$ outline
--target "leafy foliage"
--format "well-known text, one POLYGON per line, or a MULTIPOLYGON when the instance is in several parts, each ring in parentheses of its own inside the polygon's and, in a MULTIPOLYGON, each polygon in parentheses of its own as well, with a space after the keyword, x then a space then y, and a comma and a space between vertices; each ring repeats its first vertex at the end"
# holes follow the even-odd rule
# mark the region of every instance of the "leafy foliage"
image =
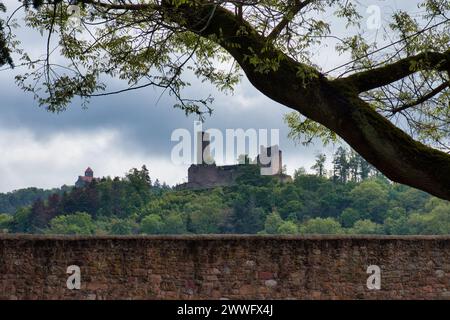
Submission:
POLYGON ((38 199, 45 199, 50 195, 54 193, 62 193, 71 189, 67 187, 63 187, 60 189, 45 190, 36 188, 29 188, 17 190, 13 191, 14 192, 2 193, 0 195, 0 212, 8 213, 13 214, 18 208, 30 205, 38 199))

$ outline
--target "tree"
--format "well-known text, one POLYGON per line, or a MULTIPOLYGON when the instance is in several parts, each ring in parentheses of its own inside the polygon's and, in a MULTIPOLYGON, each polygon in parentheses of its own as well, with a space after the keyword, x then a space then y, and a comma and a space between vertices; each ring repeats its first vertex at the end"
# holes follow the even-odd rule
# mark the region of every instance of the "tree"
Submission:
MULTIPOLYGON (((166 89, 179 100, 176 106, 188 113, 195 113, 201 116, 211 111, 210 98, 185 99, 181 91, 190 82, 183 80, 184 71, 193 69, 200 79, 209 81, 222 90, 231 90, 240 78, 236 75, 241 69, 256 89, 272 99, 302 114, 308 124, 300 127, 300 131, 319 135, 328 130, 337 134, 367 160, 392 180, 413 186, 443 198, 450 199, 450 156, 438 148, 446 150, 448 139, 448 113, 450 57, 448 13, 450 9, 447 0, 424 0, 420 2, 421 16, 405 11, 393 11, 384 30, 392 41, 367 43, 365 37, 364 8, 347 1, 327 0, 235 2, 200 0, 127 1, 79 0, 87 14, 81 27, 89 29, 92 38, 77 37, 80 31, 72 31, 67 21, 67 4, 59 1, 26 0, 27 21, 30 26, 47 33, 49 41, 58 36, 62 54, 69 62, 65 65, 53 63, 50 45, 44 58, 33 59, 26 53, 20 55, 31 72, 17 76, 17 81, 23 89, 37 94, 39 103, 52 111, 62 111, 76 95, 86 99, 113 92, 98 92, 106 88, 100 79, 106 74, 128 80, 129 87, 119 92, 152 86, 166 89), (326 71, 311 60, 313 49, 336 40, 335 54, 349 53, 350 61, 326 71), (230 73, 221 69, 214 61, 234 60, 230 73), (348 37, 340 38, 336 33, 341 23, 347 27, 348 37), (390 120, 400 116, 399 126, 405 125, 409 135, 390 120), (36 86, 28 85, 35 79, 42 79, 36 86), (335 19, 329 19, 329 11, 334 12, 335 19), (41 10, 30 9, 30 2, 41 10)), ((3 29, 7 50, 20 50, 6 25, 3 29)))
POLYGON ((113 218, 110 222, 110 228, 109 232, 110 234, 119 235, 128 235, 133 234, 138 227, 138 226, 133 220, 127 219, 120 219, 113 218))
POLYGON ((322 178, 325 174, 325 169, 326 155, 322 153, 321 153, 317 155, 316 154, 316 159, 315 164, 310 168, 315 170, 317 175, 322 178))
POLYGON ((437 206, 430 212, 426 214, 420 214, 416 213, 411 215, 408 220, 407 224, 409 228, 409 233, 416 234, 450 234, 450 204, 446 203, 437 206))
MULTIPOLYGON (((4 26, 4 22, 1 18, 0 21, 0 66, 7 64, 9 64, 12 68, 13 66, 13 61, 11 55, 11 51, 8 45, 5 33, 4 26)), ((5 12, 6 8, 3 3, 0 2, 0 12, 5 12)))
POLYGON ((356 221, 357 221, 361 218, 361 214, 356 210, 352 208, 346 208, 342 213, 340 217, 340 220, 343 226, 346 227, 352 227, 356 221))
POLYGON ((273 212, 268 215, 267 216, 265 221, 264 228, 265 233, 272 234, 277 234, 279 229, 283 222, 282 218, 280 216, 277 212, 273 212))
POLYGON ((164 223, 159 215, 155 214, 150 214, 142 219, 141 226, 141 232, 148 234, 159 234, 163 232, 164 227, 164 223))
POLYGON ((212 199, 207 203, 205 198, 205 200, 195 207, 189 214, 191 230, 195 233, 199 234, 220 233, 220 229, 221 225, 224 220, 224 211, 221 204, 215 201, 210 201, 214 199, 212 199))
POLYGON ((331 218, 315 218, 309 220, 303 224, 300 228, 300 233, 305 234, 340 234, 343 232, 340 223, 335 220, 331 218))
POLYGON ((95 225, 93 221, 91 216, 87 213, 83 212, 78 212, 68 215, 63 215, 56 217, 50 221, 50 227, 46 231, 46 233, 55 234, 72 234, 87 235, 91 235, 95 233, 95 225))
POLYGON ((358 211, 362 217, 380 223, 386 218, 386 213, 388 206, 388 192, 386 186, 374 180, 366 180, 357 186, 350 192, 351 202, 351 207, 358 211))
POLYGON ((300 177, 301 176, 303 176, 307 174, 306 171, 307 170, 303 167, 301 167, 299 168, 294 171, 294 176, 293 174, 294 180, 300 177))
POLYGON ((349 164, 348 160, 347 151, 344 147, 340 146, 337 150, 334 155, 333 162, 333 176, 335 180, 340 182, 343 183, 347 182, 348 177, 349 173, 349 164))
POLYGON ((23 207, 18 209, 14 215, 13 222, 12 231, 18 233, 25 233, 33 231, 33 226, 31 223, 31 207, 23 207))
POLYGON ((186 226, 186 222, 183 218, 182 214, 180 213, 174 212, 170 212, 169 214, 164 217, 164 224, 163 233, 168 234, 182 234, 187 233, 186 226))
POLYGON ((361 180, 365 180, 368 179, 373 169, 371 165, 362 157, 358 154, 356 154, 357 157, 359 161, 358 160, 359 164, 360 172, 359 172, 361 180))
POLYGON ((32 188, 21 189, 6 193, 0 193, 0 212, 3 212, 12 214, 19 208, 25 206, 31 205, 38 199, 44 199, 50 195, 54 193, 60 194, 62 189, 45 190, 31 187, 32 188))
POLYGON ((39 199, 35 202, 34 202, 31 208, 31 212, 29 217, 30 219, 30 225, 34 227, 34 231, 39 231, 46 227, 48 223, 51 219, 52 217, 50 213, 47 209, 44 202, 40 199, 39 199))
POLYGON ((356 221, 352 228, 350 229, 350 233, 353 234, 378 234, 382 233, 382 226, 378 224, 366 219, 367 220, 360 220, 356 221))
POLYGON ((348 169, 350 178, 352 182, 357 182, 359 179, 359 164, 360 166, 359 156, 354 150, 350 150, 348 157, 349 157, 348 162, 348 169))
POLYGON ((0 233, 1 233, 6 230, 7 232, 11 230, 12 229, 13 217, 10 215, 5 213, 1 213, 3 214, 0 214, 0 233))
POLYGON ((298 234, 298 226, 292 221, 285 221, 283 222, 282 222, 277 231, 278 234, 298 234))
POLYGON ((235 233, 249 234, 253 234, 258 232, 263 228, 264 216, 264 210, 256 206, 256 201, 255 194, 250 193, 248 186, 246 187, 241 186, 240 189, 241 193, 234 202, 232 215, 231 220, 234 226, 235 233))

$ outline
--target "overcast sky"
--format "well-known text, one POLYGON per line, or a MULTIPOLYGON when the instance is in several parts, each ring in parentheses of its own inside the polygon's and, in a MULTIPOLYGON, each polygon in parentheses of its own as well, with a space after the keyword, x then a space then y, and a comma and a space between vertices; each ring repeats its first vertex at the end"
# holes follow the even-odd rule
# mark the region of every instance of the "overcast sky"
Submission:
MULTIPOLYGON (((160 92, 151 88, 92 100, 87 110, 82 109, 78 102, 74 102, 67 111, 59 114, 52 114, 39 107, 31 95, 21 91, 14 83, 14 75, 25 70, 0 71, 0 193, 31 186, 47 188, 73 184, 86 167, 92 167, 96 176, 121 176, 132 167, 140 167, 146 163, 153 180, 158 179, 172 185, 186 181, 188 165, 175 165, 170 160, 171 151, 176 143, 171 141, 171 133, 178 128, 185 128, 192 132, 195 116, 185 117, 184 112, 171 108, 175 101, 166 95, 160 99, 160 92)), ((326 149, 319 143, 306 147, 294 143, 287 138, 289 130, 283 122, 283 115, 291 110, 270 100, 254 89, 244 77, 242 83, 238 85, 233 95, 225 95, 195 80, 188 94, 194 97, 203 97, 210 93, 215 97, 213 116, 207 117, 203 128, 234 129, 280 129, 280 146, 289 175, 299 167, 310 168, 318 152, 332 153, 335 147, 331 146, 326 149)), ((45 39, 33 32, 21 30, 18 35, 25 47, 34 52, 44 52, 45 39)), ((317 58, 319 63, 326 68, 338 65, 346 59, 331 53, 331 49, 323 48, 317 58)), ((16 6, 17 1, 7 0, 9 12, 16 6)), ((122 84, 116 82, 111 86, 119 88, 122 84)))

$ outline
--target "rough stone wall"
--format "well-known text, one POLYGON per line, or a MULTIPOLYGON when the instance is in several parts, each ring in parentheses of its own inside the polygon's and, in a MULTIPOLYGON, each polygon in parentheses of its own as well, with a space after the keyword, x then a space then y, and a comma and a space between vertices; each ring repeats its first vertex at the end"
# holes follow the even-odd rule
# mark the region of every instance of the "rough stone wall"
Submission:
POLYGON ((402 299, 450 299, 450 237, 316 237, 212 236, 148 237, 64 237, 13 235, 2 235, 0 239, 0 298, 5 299, 216 299, 224 298, 253 299, 377 299, 381 298, 402 299), (68 276, 67 267, 71 265, 78 265, 81 271, 81 290, 69 290, 66 285, 68 276), (369 276, 366 272, 369 265, 378 265, 381 270, 381 290, 369 290, 366 285, 369 276))
POLYGON ((234 172, 238 170, 238 166, 227 166, 229 170, 224 170, 223 167, 218 166, 214 165, 191 165, 188 171, 188 182, 192 183, 196 183, 202 186, 209 187, 217 185, 231 185, 234 181, 234 172))
POLYGON ((195 189, 210 188, 220 186, 230 186, 234 184, 236 179, 241 173, 240 169, 240 165, 219 166, 213 165, 191 165, 188 170, 188 182, 177 186, 178 189, 195 189))

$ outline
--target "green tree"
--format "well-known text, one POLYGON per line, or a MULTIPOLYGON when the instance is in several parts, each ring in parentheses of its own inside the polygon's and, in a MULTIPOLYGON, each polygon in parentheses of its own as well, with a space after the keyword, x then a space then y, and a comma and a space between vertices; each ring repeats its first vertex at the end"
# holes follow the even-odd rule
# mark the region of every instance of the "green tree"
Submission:
POLYGON ((17 233, 26 233, 30 232, 34 229, 31 223, 31 217, 30 219, 31 211, 31 207, 22 207, 24 208, 19 208, 16 212, 13 217, 13 231, 17 233))
POLYGON ((436 207, 429 213, 425 214, 421 214, 415 213, 410 216, 407 223, 409 228, 409 233, 414 234, 450 234, 450 205, 449 203, 443 204, 436 207))
POLYGON ((362 157, 358 154, 357 155, 357 156, 359 164, 360 172, 359 172, 361 180, 365 180, 368 179, 373 169, 371 165, 362 157))
POLYGON ((367 220, 359 220, 355 222, 353 226, 349 231, 350 234, 379 234, 383 232, 383 230, 382 226, 376 223, 366 219, 367 220))
POLYGON ((347 182, 347 181, 349 174, 349 165, 347 151, 344 147, 340 146, 337 150, 334 155, 333 161, 333 175, 335 180, 340 182, 343 183, 347 182))
POLYGON ((164 218, 164 222, 163 233, 168 234, 182 234, 187 233, 186 224, 186 222, 181 213, 171 212, 166 216, 164 218))
POLYGON ((384 231, 384 233, 391 235, 401 235, 410 234, 411 232, 410 228, 408 225, 408 219, 405 215, 405 217, 394 218, 390 217, 386 218, 383 225, 384 231))
POLYGON ((138 228, 138 226, 136 222, 130 219, 122 219, 113 218, 110 222, 110 228, 109 233, 115 235, 127 235, 134 234, 135 232, 138 228))
POLYGON ((407 211, 416 211, 422 209, 424 206, 429 197, 427 194, 419 190, 411 188, 407 188, 406 190, 396 195, 398 203, 399 203, 401 207, 405 209, 407 211))
POLYGON ((359 180, 359 176, 360 172, 359 168, 360 166, 359 156, 354 150, 350 150, 348 157, 349 157, 348 162, 348 168, 349 174, 351 181, 356 182, 359 180))
POLYGON ((353 226, 355 222, 361 219, 361 214, 356 210, 352 208, 346 208, 342 213, 340 216, 340 220, 343 226, 347 228, 353 226))
POLYGON ((303 167, 301 167, 299 168, 294 171, 294 175, 293 176, 294 180, 300 178, 298 177, 303 176, 307 174, 306 171, 307 170, 303 167))
POLYGON ((299 230, 298 231, 298 227, 294 222, 290 221, 283 221, 279 227, 277 231, 278 234, 298 234, 299 230))
POLYGON ((284 203, 279 207, 279 211, 282 217, 285 218, 289 217, 289 216, 293 217, 297 220, 302 218, 303 213, 305 210, 304 206, 300 201, 296 200, 289 200, 284 203))
POLYGON ((264 231, 269 234, 277 234, 279 229, 283 222, 283 221, 280 216, 277 212, 273 212, 268 215, 267 215, 264 226, 264 231))
POLYGON ((374 180, 365 180, 354 188, 350 193, 351 201, 351 207, 358 211, 362 218, 373 220, 375 222, 381 223, 385 219, 388 206, 388 192, 386 186, 374 180))
MULTIPOLYGON (((13 67, 14 66, 12 57, 11 56, 11 49, 10 49, 7 41, 7 37, 5 33, 4 26, 4 20, 0 18, 0 66, 7 64, 11 67, 13 67)), ((5 12, 6 8, 4 4, 0 1, 0 12, 5 12)))
POLYGON ((46 190, 31 187, 29 188, 21 189, 6 193, 0 193, 0 212, 8 213, 13 214, 18 208, 31 205, 38 199, 44 199, 53 194, 61 194, 66 187, 60 189, 56 189, 46 190))
POLYGON ((326 155, 322 153, 321 153, 317 155, 316 156, 315 164, 310 168, 314 170, 315 170, 317 175, 320 177, 324 177, 325 175, 326 170, 325 169, 326 155))
POLYGON ((53 234, 66 234, 91 235, 95 233, 95 225, 93 221, 91 216, 87 213, 83 212, 78 212, 68 215, 63 215, 56 217, 50 221, 50 227, 46 231, 46 233, 53 234))
POLYGON ((256 233, 261 230, 262 231, 265 214, 264 210, 258 207, 257 206, 257 200, 254 194, 252 194, 249 187, 241 187, 239 191, 243 191, 236 198, 233 205, 232 222, 236 233, 248 234, 252 234, 256 233))
POLYGON ((190 213, 190 220, 193 232, 199 234, 220 233, 220 227, 223 222, 224 218, 224 210, 219 207, 215 206, 214 203, 210 203, 210 206, 207 205, 190 213))
POLYGON ((163 233, 164 229, 164 223, 162 219, 159 215, 155 214, 150 214, 142 219, 141 224, 141 232, 148 234, 158 234, 163 233))
POLYGON ((4 213, 2 214, 0 214, 0 233, 4 231, 8 232, 9 231, 12 229, 13 225, 13 218, 11 215, 4 213))
POLYGON ((305 234, 339 234, 343 233, 341 225, 335 220, 331 218, 315 218, 309 220, 300 226, 300 233, 305 234))

